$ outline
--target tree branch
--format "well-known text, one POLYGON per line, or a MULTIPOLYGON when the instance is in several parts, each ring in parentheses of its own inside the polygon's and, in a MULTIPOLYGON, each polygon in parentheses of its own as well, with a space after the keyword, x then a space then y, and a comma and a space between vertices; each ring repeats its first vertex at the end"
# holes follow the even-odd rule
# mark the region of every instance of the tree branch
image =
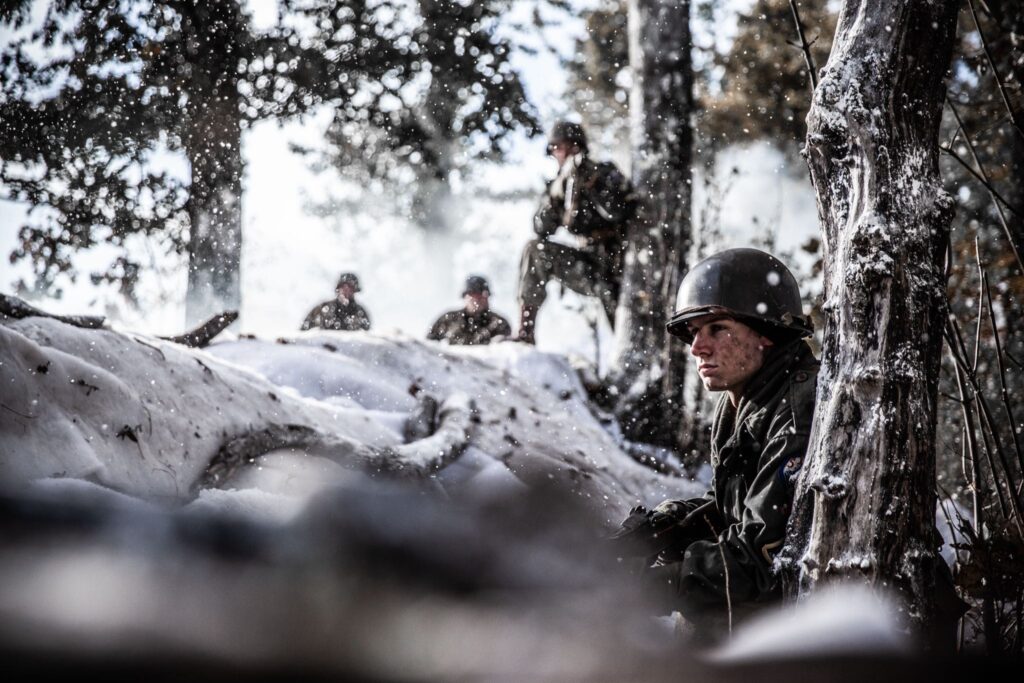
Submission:
POLYGON ((958 124, 959 129, 962 133, 965 143, 978 170, 977 173, 950 148, 942 148, 945 152, 954 158, 983 184, 989 193, 1010 246, 1021 272, 1024 273, 1024 263, 1012 232, 1009 226, 1000 201, 1021 221, 1021 217, 1008 201, 1001 197, 992 185, 976 153, 972 138, 966 129, 955 105, 947 95, 946 101, 958 124))
MULTIPOLYGON (((1005 367, 1002 356, 1002 345, 995 319, 989 283, 986 273, 983 281, 985 300, 987 304, 996 353, 997 366, 1000 380, 1000 397, 1003 405, 1019 468, 1024 479, 1024 458, 1015 426, 1016 424, 1010 402, 1010 396, 1007 388, 1005 367)), ((979 269, 983 270, 979 254, 979 269)))
POLYGON ((794 19, 799 40, 798 47, 802 50, 810 78, 812 96, 817 86, 817 70, 810 49, 810 45, 806 40, 798 8, 795 0, 789 0, 789 2, 794 19))
POLYGON ((212 317, 208 320, 192 330, 181 335, 169 337, 159 337, 164 340, 194 348, 204 348, 222 331, 232 324, 239 316, 238 311, 226 311, 212 317))
POLYGON ((995 463, 988 446, 988 439, 983 440, 993 480, 993 484, 1000 502, 1001 511, 1005 519, 1012 519, 1017 527, 1018 531, 1024 535, 1024 515, 1021 511, 1009 465, 994 425, 995 423, 986 400, 980 389, 976 374, 969 368, 966 358, 966 350, 956 321, 950 315, 947 319, 945 334, 954 361, 963 371, 970 384, 977 405, 983 433, 991 438, 1000 461, 1009 493, 1010 503, 1013 513, 1012 517, 1008 514, 1004 497, 1002 493, 995 463))
POLYGON ((54 319, 73 326, 90 329, 98 329, 103 327, 106 318, 99 316, 64 316, 48 313, 34 307, 17 297, 0 293, 0 315, 4 318, 21 319, 29 317, 42 317, 54 319))
POLYGON ((1008 113, 1012 127, 1024 140, 1024 131, 1010 103, 1009 98, 990 51, 975 10, 974 0, 968 0, 968 5, 978 32, 985 55, 991 69, 1004 105, 1008 113))
POLYGON ((975 528, 980 528, 982 517, 982 495, 981 488, 982 484, 978 462, 978 450, 973 413, 971 407, 971 402, 967 400, 964 384, 964 373, 954 356, 953 344, 947 344, 947 350, 953 359, 956 378, 964 420, 963 433, 964 437, 964 451, 962 455, 961 464, 965 479, 969 480, 972 496, 973 518, 975 528), (970 476, 968 477, 968 463, 970 463, 970 476))

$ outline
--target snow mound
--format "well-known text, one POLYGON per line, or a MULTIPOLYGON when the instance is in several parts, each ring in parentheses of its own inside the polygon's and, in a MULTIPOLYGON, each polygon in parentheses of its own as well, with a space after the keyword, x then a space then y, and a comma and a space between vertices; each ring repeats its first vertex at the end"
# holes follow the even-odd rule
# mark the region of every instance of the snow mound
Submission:
POLYGON ((900 625, 894 605, 877 593, 863 586, 840 584, 821 588, 811 596, 793 606, 784 607, 753 619, 738 629, 730 641, 708 655, 710 661, 736 663, 752 661, 773 661, 862 654, 883 655, 910 655, 913 649, 907 631, 900 625))
POLYGON ((361 476, 430 478, 448 494, 482 499, 531 488, 551 489, 581 502, 610 525, 619 522, 631 505, 700 494, 697 485, 653 472, 624 453, 591 412, 578 376, 564 358, 511 342, 481 348, 455 347, 399 336, 317 332, 275 341, 239 339, 200 350, 113 330, 86 330, 41 317, 0 323, 0 366, 5 380, 0 386, 0 483, 17 487, 36 480, 73 479, 144 501, 249 511, 257 518, 290 519, 301 506, 273 496, 302 501, 325 488, 361 476), (267 492, 271 497, 230 497, 224 490, 267 492))

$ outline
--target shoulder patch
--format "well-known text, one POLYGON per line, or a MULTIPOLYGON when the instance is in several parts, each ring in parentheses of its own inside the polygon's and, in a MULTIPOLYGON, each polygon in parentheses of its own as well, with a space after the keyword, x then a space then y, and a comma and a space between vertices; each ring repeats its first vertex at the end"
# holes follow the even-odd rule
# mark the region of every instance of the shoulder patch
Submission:
POLYGON ((802 466, 803 460, 803 456, 795 456, 788 459, 781 467, 779 471, 779 478, 787 482, 793 482, 796 478, 802 466))

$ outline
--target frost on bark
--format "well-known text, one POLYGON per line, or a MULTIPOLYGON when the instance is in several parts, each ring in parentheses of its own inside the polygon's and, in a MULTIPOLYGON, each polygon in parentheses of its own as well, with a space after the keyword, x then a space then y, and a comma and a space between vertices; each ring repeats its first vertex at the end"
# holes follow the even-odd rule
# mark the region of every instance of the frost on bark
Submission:
POLYGON ((638 216, 630 227, 617 325, 616 384, 621 394, 617 413, 627 438, 650 443, 677 445, 682 372, 685 365, 681 344, 666 334, 665 327, 685 266, 685 258, 690 244, 692 131, 690 121, 693 81, 690 52, 689 2, 658 0, 631 0, 629 7, 630 59, 633 75, 631 98, 633 149, 633 177, 640 204, 638 216))
POLYGON ((954 204, 942 188, 937 165, 939 124, 959 5, 955 0, 875 2, 848 0, 843 5, 832 50, 808 116, 807 159, 816 193, 824 239, 826 320, 812 444, 798 488, 787 547, 780 566, 789 591, 803 591, 834 579, 852 579, 899 591, 912 622, 925 626, 934 614, 935 572, 939 560, 934 539, 935 483, 935 409, 945 306, 943 262, 954 204))
POLYGON ((191 168, 191 186, 187 209, 190 223, 188 284, 186 296, 186 324, 195 324, 223 311, 240 309, 241 212, 243 162, 241 155, 241 99, 238 87, 237 60, 232 53, 215 47, 227 44, 238 34, 244 19, 236 3, 197 4, 184 21, 191 22, 187 64, 181 68, 187 73, 191 98, 186 108, 188 122, 184 146, 191 168))

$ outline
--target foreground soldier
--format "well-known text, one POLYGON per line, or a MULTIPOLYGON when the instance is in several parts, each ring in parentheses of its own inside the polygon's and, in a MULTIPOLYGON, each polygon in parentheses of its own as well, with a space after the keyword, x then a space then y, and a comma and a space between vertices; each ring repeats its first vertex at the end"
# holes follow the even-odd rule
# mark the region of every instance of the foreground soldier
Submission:
POLYGON ((370 319, 365 309, 355 301, 355 294, 361 290, 358 278, 354 273, 344 272, 340 276, 336 286, 336 295, 335 299, 321 303, 311 310, 302 324, 301 330, 307 330, 317 328, 328 330, 353 331, 370 329, 370 319))
POLYGON ((475 345, 488 344, 497 337, 508 337, 512 334, 509 322, 503 317, 489 309, 489 298, 490 292, 487 280, 483 276, 472 275, 467 278, 463 292, 464 305, 463 309, 448 312, 442 315, 433 325, 428 333, 427 338, 436 341, 445 340, 454 345, 475 345))
POLYGON ((549 185, 534 219, 534 230, 538 237, 527 244, 522 257, 519 288, 520 320, 518 340, 535 344, 535 326, 537 313, 546 297, 546 284, 554 278, 575 292, 599 298, 609 319, 613 323, 622 277, 622 261, 627 223, 635 212, 636 204, 630 182, 611 162, 596 163, 589 158, 587 140, 581 124, 561 121, 554 126, 549 138, 548 151, 558 162, 559 174, 549 185), (579 249, 548 240, 561 225, 579 238, 579 249))
POLYGON ((711 440, 712 489, 702 498, 662 502, 653 511, 635 507, 615 536, 626 544, 626 551, 646 557, 646 575, 670 596, 671 607, 708 635, 761 604, 781 598, 780 586, 769 567, 783 543, 797 476, 807 449, 814 409, 818 363, 803 338, 811 333, 811 323, 803 314, 798 284, 787 268, 772 255, 753 249, 730 249, 702 261, 687 274, 679 290, 676 312, 668 324, 668 331, 689 343, 706 390, 723 392, 713 416, 711 440))

